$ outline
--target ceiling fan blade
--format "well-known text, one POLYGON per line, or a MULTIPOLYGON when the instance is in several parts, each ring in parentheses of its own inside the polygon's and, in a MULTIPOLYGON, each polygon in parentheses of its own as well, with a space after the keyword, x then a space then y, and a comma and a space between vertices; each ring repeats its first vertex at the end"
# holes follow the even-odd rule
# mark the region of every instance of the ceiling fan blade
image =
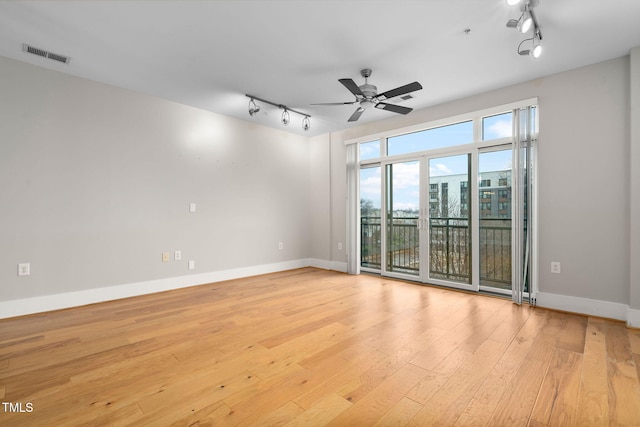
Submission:
POLYGON ((377 108, 397 113, 402 114, 407 114, 409 113, 414 109, 406 107, 382 102, 378 102, 380 103, 376 104, 376 108, 377 108))
POLYGON ((353 101, 349 102, 345 102, 327 103, 314 103, 309 105, 330 105, 328 106, 335 105, 349 105, 357 103, 359 101, 353 101))
POLYGON ((364 111, 364 109, 359 107, 352 115, 348 120, 348 122, 353 122, 358 120, 361 115, 364 111))
POLYGON ((422 85, 418 82, 414 82, 391 90, 390 90, 376 96, 380 100, 384 100, 393 98, 402 95, 422 89, 422 85))
POLYGON ((364 97, 364 95, 357 84, 351 79, 345 78, 341 79, 339 79, 339 82, 343 84, 349 91, 357 97, 360 96, 364 97))

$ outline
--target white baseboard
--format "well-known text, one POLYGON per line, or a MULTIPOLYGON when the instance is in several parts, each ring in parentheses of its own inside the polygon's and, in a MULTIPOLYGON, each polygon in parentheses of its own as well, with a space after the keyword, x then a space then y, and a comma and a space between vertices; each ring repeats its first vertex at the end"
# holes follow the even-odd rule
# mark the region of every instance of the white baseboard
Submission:
POLYGON ((558 310, 588 315, 620 320, 627 321, 630 309, 628 305, 624 304, 563 295, 540 292, 536 295, 537 306, 558 310))
MULTIPOLYGON (((315 259, 302 259, 290 261, 197 274, 156 280, 111 286, 107 287, 0 302, 0 319, 50 311, 119 299, 199 285, 306 267, 313 267, 342 272, 347 272, 347 263, 315 259)), ((626 321, 629 327, 640 328, 640 310, 632 309, 627 305, 618 303, 541 292, 536 295, 537 305, 546 308, 626 321)))
POLYGON ((317 259, 309 259, 309 266, 335 271, 346 273, 347 271, 347 263, 345 262, 330 261, 317 259))
POLYGON ((106 287, 56 294, 0 302, 0 319, 50 311, 142 295, 210 283, 306 267, 310 266, 339 271, 346 271, 346 264, 342 267, 342 263, 313 259, 301 259, 291 261, 197 274, 106 287))
POLYGON ((627 319, 626 319, 628 328, 629 327, 636 328, 640 328, 640 310, 636 309, 633 309, 629 307, 627 310, 627 319))

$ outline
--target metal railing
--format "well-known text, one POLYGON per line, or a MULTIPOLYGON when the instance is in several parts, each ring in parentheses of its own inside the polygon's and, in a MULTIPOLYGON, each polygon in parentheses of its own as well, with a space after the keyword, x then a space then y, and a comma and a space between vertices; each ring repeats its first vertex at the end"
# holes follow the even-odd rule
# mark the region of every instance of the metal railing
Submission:
POLYGON ((361 237, 361 267, 376 269, 381 269, 381 217, 363 217, 361 219, 361 225, 360 229, 361 237))
POLYGON ((429 242, 430 256, 429 265, 430 277, 439 279, 456 281, 458 282, 469 283, 471 278, 470 247, 471 238, 470 235, 469 220, 465 218, 430 218, 429 223, 429 234, 430 238, 429 242))
MULTIPOLYGON (((429 244, 430 256, 429 265, 430 277, 461 282, 469 283, 471 275, 471 238, 468 219, 460 218, 429 218, 429 244)), ((493 287, 510 288, 511 282, 511 219, 481 219, 479 231, 480 259, 480 284, 493 287)), ((402 272, 415 275, 419 270, 420 249, 417 217, 394 217, 391 221, 387 233, 388 248, 387 255, 387 271, 402 272)), ((361 266, 374 269, 381 269, 381 217, 361 217, 361 266)))
POLYGON ((512 277, 512 260, 511 256, 512 252, 512 224, 510 219, 480 219, 480 285, 502 288, 511 289, 512 277))

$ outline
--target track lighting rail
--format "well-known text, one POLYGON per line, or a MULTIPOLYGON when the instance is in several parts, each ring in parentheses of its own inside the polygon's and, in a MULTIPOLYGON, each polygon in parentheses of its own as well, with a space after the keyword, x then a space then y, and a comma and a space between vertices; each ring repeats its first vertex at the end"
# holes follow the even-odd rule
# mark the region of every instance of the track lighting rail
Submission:
POLYGON ((250 98, 249 107, 249 114, 252 116, 260 111, 260 106, 254 101, 259 101, 266 104, 270 105, 283 110, 282 117, 281 121, 283 125, 287 126, 290 121, 289 116, 289 112, 295 113, 303 117, 302 126, 304 131, 308 131, 310 128, 310 121, 311 115, 292 109, 285 105, 272 102, 258 97, 250 94, 245 94, 246 97, 250 98))
POLYGON ((539 0, 507 0, 507 4, 511 6, 519 6, 522 15, 517 19, 510 19, 506 25, 509 28, 514 28, 524 34, 532 30, 532 37, 524 40, 518 45, 517 53, 521 55, 529 55, 538 58, 542 52, 542 44, 541 46, 542 35, 536 15, 533 8, 539 5, 539 0), (531 42, 531 48, 527 48, 522 46, 527 42, 531 42))

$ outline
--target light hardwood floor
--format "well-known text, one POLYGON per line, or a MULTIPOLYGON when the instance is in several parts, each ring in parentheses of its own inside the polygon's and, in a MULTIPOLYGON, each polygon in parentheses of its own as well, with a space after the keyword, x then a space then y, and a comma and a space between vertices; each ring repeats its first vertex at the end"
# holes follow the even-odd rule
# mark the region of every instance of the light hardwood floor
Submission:
POLYGON ((512 304, 507 300, 396 281, 369 275, 354 276, 308 268, 0 321, 0 401, 32 406, 32 412, 14 413, 0 406, 0 425, 38 426, 87 425, 170 425, 403 426, 562 426, 617 425, 640 426, 640 331, 627 329, 623 323, 512 304))

